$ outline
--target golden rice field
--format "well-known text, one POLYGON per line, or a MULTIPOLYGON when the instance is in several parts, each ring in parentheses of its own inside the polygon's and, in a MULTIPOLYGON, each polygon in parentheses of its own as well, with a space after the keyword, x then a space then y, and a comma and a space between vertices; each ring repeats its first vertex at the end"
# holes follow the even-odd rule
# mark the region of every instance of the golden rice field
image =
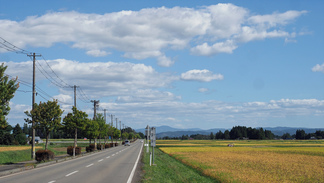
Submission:
MULTIPOLYGON (((31 149, 31 146, 0 146, 0 152, 9 151, 13 151, 26 150, 31 149)), ((42 148, 41 146, 37 146, 34 148, 38 149, 42 148)))
POLYGON ((278 140, 268 141, 216 141, 202 140, 190 141, 167 140, 163 141, 157 141, 157 146, 164 152, 172 156, 186 164, 200 171, 205 175, 210 176, 223 182, 311 182, 324 182, 324 140, 308 141, 282 141, 278 140), (227 147, 227 144, 234 144, 234 147, 227 147), (193 147, 192 144, 200 144, 200 146, 194 145, 193 147))

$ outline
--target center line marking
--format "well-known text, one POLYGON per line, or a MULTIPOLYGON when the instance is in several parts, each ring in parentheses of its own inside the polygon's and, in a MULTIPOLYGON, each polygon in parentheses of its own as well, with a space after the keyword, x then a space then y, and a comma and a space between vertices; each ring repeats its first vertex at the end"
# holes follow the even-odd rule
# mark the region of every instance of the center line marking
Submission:
POLYGON ((113 157, 115 154, 112 154, 113 157))
POLYGON ((105 158, 110 158, 110 156, 109 156, 105 158))
POLYGON ((100 160, 97 161, 100 162, 104 160, 102 159, 100 160))
POLYGON ((88 165, 85 167, 89 167, 95 164, 93 164, 93 163, 88 165))
POLYGON ((48 182, 48 183, 52 183, 57 182, 55 180, 53 181, 48 182))
POLYGON ((67 177, 78 172, 79 171, 75 171, 73 172, 72 172, 66 175, 66 177, 67 177))

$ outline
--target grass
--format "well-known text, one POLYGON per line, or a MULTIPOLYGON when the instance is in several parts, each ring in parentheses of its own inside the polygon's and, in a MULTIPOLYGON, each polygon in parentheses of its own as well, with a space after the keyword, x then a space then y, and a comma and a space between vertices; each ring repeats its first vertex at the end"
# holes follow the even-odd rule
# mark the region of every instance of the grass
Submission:
MULTIPOLYGON (((32 160, 31 155, 31 145, 15 146, 5 146, 1 145, 0 148, 0 165, 7 164, 11 164, 19 162, 32 160)), ((56 139, 52 141, 52 139, 48 144, 48 149, 54 152, 55 156, 62 155, 66 155, 67 153, 67 147, 72 145, 73 147, 74 143, 70 141, 74 141, 74 139, 56 139), (68 143, 58 143, 55 141, 68 141, 68 143)), ((79 143, 81 140, 81 142, 85 141, 78 139, 78 143, 78 147, 82 147, 82 152, 83 152, 87 151, 85 147, 89 145, 88 141, 86 141, 88 143, 79 143)), ((43 144, 37 144, 36 147, 36 151, 39 149, 45 149, 45 143, 41 143, 43 144)), ((102 139, 102 143, 104 142, 102 139)), ((98 140, 97 143, 99 142, 98 140)))
POLYGON ((11 164, 19 162, 32 160, 31 155, 31 151, 30 149, 28 150, 10 151, 6 151, 0 152, 0 164, 11 164))
POLYGON ((144 175, 142 181, 144 183, 181 183, 179 182, 206 183, 217 182, 216 180, 206 176, 202 176, 200 172, 180 162, 174 158, 164 153, 157 148, 155 148, 154 165, 150 166, 149 163, 149 153, 143 152, 143 158, 142 160, 144 164, 143 169, 144 175))

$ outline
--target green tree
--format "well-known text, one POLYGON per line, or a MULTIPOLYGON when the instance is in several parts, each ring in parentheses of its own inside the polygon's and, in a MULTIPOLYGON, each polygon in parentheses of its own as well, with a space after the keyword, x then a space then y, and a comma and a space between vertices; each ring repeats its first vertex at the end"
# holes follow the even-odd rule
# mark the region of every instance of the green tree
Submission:
POLYGON ((116 128, 114 128, 114 138, 116 139, 116 143, 117 143, 117 139, 120 138, 121 134, 120 130, 119 130, 116 128))
POLYGON ((5 129, 8 125, 5 115, 6 116, 8 115, 10 110, 9 103, 9 102, 14 96, 15 91, 19 88, 19 83, 16 83, 18 78, 9 80, 9 76, 5 76, 4 73, 7 68, 8 67, 3 65, 5 64, 3 62, 0 66, 0 130, 1 130, 5 129))
POLYGON ((98 125, 97 121, 93 120, 87 120, 86 127, 84 131, 85 132, 85 136, 88 138, 89 138, 90 141, 89 141, 91 145, 91 139, 94 139, 95 147, 96 145, 96 139, 99 135, 100 131, 99 133, 99 123, 98 125))
POLYGON ((17 124, 13 129, 12 133, 14 136, 15 137, 20 134, 23 133, 23 132, 19 124, 17 122, 17 124))
POLYGON ((211 132, 209 136, 210 139, 213 140, 215 138, 213 132, 211 132))
POLYGON ((84 130, 86 125, 88 115, 84 112, 79 110, 77 110, 77 108, 73 106, 72 109, 73 112, 66 115, 63 120, 63 126, 66 130, 67 131, 74 131, 74 143, 73 152, 73 156, 75 156, 75 149, 77 146, 77 129, 84 130))
POLYGON ((60 109, 60 107, 58 104, 57 100, 52 100, 54 101, 49 101, 45 103, 40 102, 39 106, 36 102, 34 105, 34 109, 30 111, 31 112, 25 111, 26 115, 32 119, 26 118, 25 120, 26 122, 31 123, 33 118, 34 120, 34 126, 35 128, 44 130, 44 131, 46 138, 45 151, 48 147, 48 143, 49 135, 52 130, 57 128, 61 126, 61 116, 64 111, 60 109))
POLYGON ((230 134, 229 130, 225 130, 224 135, 224 139, 230 139, 230 134))
POLYGON ((297 130, 296 133, 296 139, 305 139, 306 138, 306 134, 304 130, 297 130))
POLYGON ((101 146, 101 139, 103 136, 104 138, 107 132, 105 121, 103 114, 100 113, 96 115, 96 119, 94 120, 98 123, 99 129, 99 143, 101 146))
POLYGON ((123 140, 128 139, 129 135, 127 132, 123 132, 122 134, 122 138, 123 140))

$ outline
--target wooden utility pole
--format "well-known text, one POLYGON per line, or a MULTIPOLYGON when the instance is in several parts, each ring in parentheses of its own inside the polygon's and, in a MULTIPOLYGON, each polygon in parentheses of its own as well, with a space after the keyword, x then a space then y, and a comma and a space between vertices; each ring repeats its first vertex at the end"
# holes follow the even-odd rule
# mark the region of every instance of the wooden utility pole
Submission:
MULTIPOLYGON (((42 55, 37 55, 34 53, 31 55, 26 55, 30 57, 32 56, 33 58, 33 86, 32 103, 32 110, 34 110, 35 98, 36 91, 35 88, 36 83, 35 82, 35 76, 36 76, 35 72, 35 68, 36 56, 40 57, 42 55)), ((33 116, 32 117, 32 143, 31 156, 34 160, 35 158, 35 124, 33 116)))
POLYGON ((99 100, 92 100, 90 101, 94 103, 94 116, 93 118, 95 121, 96 117, 96 109, 98 105, 99 107, 99 100))

